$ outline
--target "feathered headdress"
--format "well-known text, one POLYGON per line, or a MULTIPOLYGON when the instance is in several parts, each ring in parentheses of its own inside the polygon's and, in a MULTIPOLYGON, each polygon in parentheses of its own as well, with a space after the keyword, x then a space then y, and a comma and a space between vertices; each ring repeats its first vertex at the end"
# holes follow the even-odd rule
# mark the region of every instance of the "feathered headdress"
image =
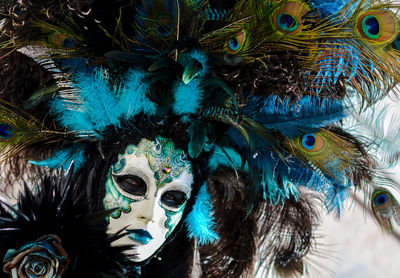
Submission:
MULTIPOLYGON (((334 211, 339 215, 344 201, 353 188, 373 187, 372 207, 380 222, 390 223, 391 216, 399 219, 399 205, 389 190, 374 185, 383 178, 375 169, 376 163, 369 152, 377 142, 367 142, 342 128, 341 122, 357 107, 371 107, 398 83, 400 66, 398 5, 393 1, 292 0, 184 1, 54 1, 2 1, 1 69, 0 148, 3 158, 18 159, 21 155, 35 165, 66 169, 74 160, 77 172, 84 168, 93 152, 104 153, 103 147, 116 138, 114 134, 143 134, 143 121, 163 126, 173 120, 179 124, 170 127, 184 129, 189 139, 186 148, 191 159, 195 160, 205 153, 208 157, 206 177, 218 176, 222 169, 234 171, 237 178, 243 177, 247 185, 237 190, 245 192, 237 205, 245 208, 247 215, 263 208, 265 214, 281 210, 282 217, 264 217, 276 225, 277 235, 291 228, 293 240, 274 249, 272 261, 282 272, 286 265, 300 272, 298 263, 309 249, 314 216, 303 189, 311 189, 323 198, 328 211, 334 211), (301 217, 307 212, 310 218, 302 233, 296 234, 293 215, 301 217)), ((226 236, 222 229, 218 189, 210 187, 211 181, 202 187, 191 212, 185 221, 191 237, 204 244, 219 242, 226 236)), ((263 229, 252 235, 273 233, 263 229)), ((224 186, 230 191, 228 178, 224 186)))

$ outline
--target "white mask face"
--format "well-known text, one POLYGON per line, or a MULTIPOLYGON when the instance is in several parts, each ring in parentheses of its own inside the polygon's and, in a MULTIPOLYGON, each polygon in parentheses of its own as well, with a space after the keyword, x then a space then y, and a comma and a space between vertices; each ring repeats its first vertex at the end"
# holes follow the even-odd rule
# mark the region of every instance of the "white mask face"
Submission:
POLYGON ((110 168, 106 184, 106 192, 103 201, 105 209, 119 208, 107 218, 109 222, 108 231, 114 233, 122 229, 129 234, 114 242, 114 245, 134 245, 135 247, 127 253, 134 256, 132 260, 136 262, 140 262, 151 257, 170 235, 181 219, 187 201, 190 197, 193 178, 190 162, 186 159, 186 155, 183 151, 174 148, 172 141, 159 136, 153 142, 143 138, 137 146, 131 145, 127 146, 124 154, 120 154, 117 162, 110 168))

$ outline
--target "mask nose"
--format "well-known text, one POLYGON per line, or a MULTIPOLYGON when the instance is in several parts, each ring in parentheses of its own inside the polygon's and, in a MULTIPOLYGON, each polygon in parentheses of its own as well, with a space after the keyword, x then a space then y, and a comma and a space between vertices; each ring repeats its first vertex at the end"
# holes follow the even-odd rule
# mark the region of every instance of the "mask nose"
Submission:
POLYGON ((155 198, 153 197, 154 198, 144 199, 138 207, 137 205, 137 219, 141 222, 147 223, 150 222, 154 222, 154 213, 156 202, 155 203, 155 198))

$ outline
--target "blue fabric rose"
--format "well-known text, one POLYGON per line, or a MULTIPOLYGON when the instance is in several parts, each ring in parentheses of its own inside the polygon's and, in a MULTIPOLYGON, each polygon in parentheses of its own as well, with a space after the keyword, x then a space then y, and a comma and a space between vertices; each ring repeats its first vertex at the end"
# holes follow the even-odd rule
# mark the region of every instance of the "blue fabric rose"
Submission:
POLYGON ((28 243, 17 249, 9 249, 4 258, 4 265, 3 269, 6 273, 10 273, 10 277, 15 278, 58 278, 64 273, 67 268, 69 263, 69 259, 68 255, 62 246, 60 238, 56 235, 46 235, 33 242, 28 243))

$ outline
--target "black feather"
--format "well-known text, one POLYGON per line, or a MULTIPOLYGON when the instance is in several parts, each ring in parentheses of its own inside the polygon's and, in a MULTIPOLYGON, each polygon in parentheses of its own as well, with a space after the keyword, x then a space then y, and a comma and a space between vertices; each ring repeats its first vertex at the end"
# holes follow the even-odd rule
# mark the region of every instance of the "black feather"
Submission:
POLYGON ((86 177, 72 178, 72 171, 67 177, 60 179, 52 177, 44 177, 39 185, 32 191, 26 186, 18 201, 17 209, 1 201, 0 220, 0 252, 3 256, 9 249, 16 249, 27 243, 32 242, 45 235, 54 234, 60 238, 63 247, 68 254, 71 262, 63 277, 135 277, 136 273, 124 274, 124 264, 128 265, 128 258, 122 253, 130 246, 114 247, 109 244, 124 235, 120 232, 114 235, 107 235, 105 217, 111 211, 97 211, 92 205, 91 196, 86 193, 86 186, 92 186, 93 175, 86 177))

